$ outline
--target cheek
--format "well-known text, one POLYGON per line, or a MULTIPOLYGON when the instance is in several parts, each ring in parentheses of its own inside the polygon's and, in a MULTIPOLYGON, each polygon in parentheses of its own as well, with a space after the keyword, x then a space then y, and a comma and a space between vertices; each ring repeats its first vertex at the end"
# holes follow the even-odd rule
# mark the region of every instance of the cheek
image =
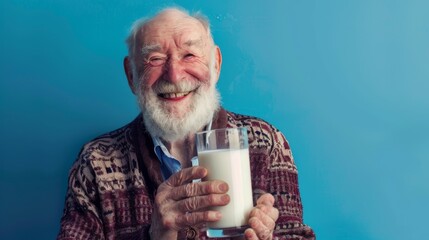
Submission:
POLYGON ((210 81, 210 73, 209 68, 205 65, 200 65, 196 66, 191 66, 186 69, 186 72, 194 78, 201 82, 205 83, 209 83, 210 81))
POLYGON ((161 68, 147 68, 142 72, 141 76, 140 81, 142 81, 143 85, 147 87, 150 87, 161 77, 162 73, 161 68))

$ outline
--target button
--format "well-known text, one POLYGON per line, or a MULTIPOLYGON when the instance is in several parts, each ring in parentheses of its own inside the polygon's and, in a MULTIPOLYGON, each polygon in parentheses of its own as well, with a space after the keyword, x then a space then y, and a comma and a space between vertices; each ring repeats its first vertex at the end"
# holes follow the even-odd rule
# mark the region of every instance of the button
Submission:
POLYGON ((192 240, 196 239, 197 235, 197 230, 195 228, 191 227, 187 227, 186 230, 186 239, 191 240, 192 240))

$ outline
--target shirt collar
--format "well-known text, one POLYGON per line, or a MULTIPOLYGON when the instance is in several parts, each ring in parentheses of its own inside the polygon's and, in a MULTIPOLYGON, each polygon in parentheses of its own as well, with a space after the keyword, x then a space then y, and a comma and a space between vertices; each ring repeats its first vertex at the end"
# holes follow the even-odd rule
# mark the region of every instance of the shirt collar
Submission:
MULTIPOLYGON (((163 143, 160 138, 151 134, 150 135, 154 144, 154 151, 158 159, 161 163, 163 162, 161 154, 157 149, 161 149, 161 150, 167 157, 175 159, 169 152, 168 150, 163 143)), ((206 125, 205 129, 206 131, 211 130, 212 126, 212 120, 210 120, 210 122, 206 125)))

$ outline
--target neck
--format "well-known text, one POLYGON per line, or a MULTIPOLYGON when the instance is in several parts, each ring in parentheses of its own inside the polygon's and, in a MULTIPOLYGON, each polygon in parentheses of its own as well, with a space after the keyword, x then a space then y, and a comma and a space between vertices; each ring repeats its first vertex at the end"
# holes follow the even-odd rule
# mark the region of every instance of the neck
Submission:
POLYGON ((166 147, 172 156, 174 156, 181 163, 182 167, 183 168, 190 167, 191 165, 191 161, 192 157, 196 156, 195 140, 195 136, 194 134, 190 134, 186 137, 175 141, 169 142, 162 139, 163 142, 166 147))

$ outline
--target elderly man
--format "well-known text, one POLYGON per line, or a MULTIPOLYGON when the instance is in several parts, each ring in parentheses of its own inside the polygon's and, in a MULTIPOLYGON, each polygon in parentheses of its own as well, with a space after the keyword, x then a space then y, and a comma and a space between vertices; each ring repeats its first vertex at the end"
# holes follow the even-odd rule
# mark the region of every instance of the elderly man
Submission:
POLYGON ((314 239, 314 232, 302 223, 302 209, 297 180, 297 173, 288 144, 283 135, 271 125, 259 119, 229 112, 220 107, 216 83, 220 74, 222 59, 220 49, 215 44, 211 35, 208 21, 201 15, 192 16, 182 10, 169 7, 150 19, 137 21, 127 40, 130 55, 123 60, 129 87, 137 97, 142 114, 126 126, 97 138, 85 145, 70 172, 68 191, 58 239, 207 239, 204 229, 205 223, 217 221, 222 217, 219 212, 207 210, 211 206, 221 206, 229 203, 228 185, 223 181, 192 182, 207 175, 207 168, 192 166, 191 159, 196 155, 194 134, 200 130, 231 127, 244 127, 248 128, 253 193, 255 206, 249 214, 248 228, 240 239, 314 239))

